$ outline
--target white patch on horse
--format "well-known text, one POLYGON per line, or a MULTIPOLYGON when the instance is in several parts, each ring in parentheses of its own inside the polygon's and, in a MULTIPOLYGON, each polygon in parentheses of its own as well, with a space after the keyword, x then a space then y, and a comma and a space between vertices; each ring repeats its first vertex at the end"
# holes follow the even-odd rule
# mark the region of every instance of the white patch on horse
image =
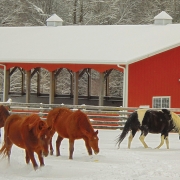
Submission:
POLYGON ((142 125, 142 122, 145 114, 147 110, 148 109, 138 109, 137 112, 138 115, 138 119, 141 125, 142 125))

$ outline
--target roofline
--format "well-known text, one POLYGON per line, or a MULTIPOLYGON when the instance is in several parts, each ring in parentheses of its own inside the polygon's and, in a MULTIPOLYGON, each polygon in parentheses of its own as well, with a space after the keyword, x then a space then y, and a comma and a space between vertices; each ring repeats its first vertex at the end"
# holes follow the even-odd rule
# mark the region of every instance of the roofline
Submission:
POLYGON ((164 52, 172 49, 180 46, 180 43, 176 43, 176 44, 171 45, 162 49, 160 49, 146 55, 140 56, 130 60, 127 62, 127 65, 137 62, 142 60, 153 56, 164 52))
POLYGON ((63 61, 56 59, 56 61, 51 60, 51 62, 44 62, 44 60, 42 59, 36 59, 35 58, 36 62, 31 60, 32 59, 24 59, 23 57, 23 60, 17 59, 19 60, 15 59, 10 59, 2 58, 4 59, 0 59, 0 63, 7 64, 13 63, 17 63, 30 64, 28 63, 37 64, 35 63, 42 64, 71 64, 69 65, 73 64, 78 65, 82 64, 87 65, 85 64, 90 65, 100 65, 98 64, 105 65, 119 65, 119 64, 123 65, 127 65, 128 63, 124 61, 125 62, 119 62, 119 63, 111 61, 110 63, 110 61, 106 63, 107 62, 102 62, 101 64, 100 62, 94 63, 90 63, 88 60, 88 63, 82 62, 79 61, 78 63, 78 61, 74 62, 71 61, 67 62, 68 60, 64 61, 63 59, 63 61))

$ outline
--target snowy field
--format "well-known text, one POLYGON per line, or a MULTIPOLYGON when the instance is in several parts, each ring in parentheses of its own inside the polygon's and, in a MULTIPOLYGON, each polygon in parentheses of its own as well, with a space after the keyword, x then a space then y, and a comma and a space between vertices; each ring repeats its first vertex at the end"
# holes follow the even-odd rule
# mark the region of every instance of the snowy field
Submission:
POLYGON ((160 134, 154 135, 149 133, 145 140, 151 148, 145 149, 143 148, 141 142, 138 140, 140 133, 138 132, 133 140, 131 149, 127 149, 127 144, 128 136, 124 139, 119 150, 115 144, 115 138, 120 134, 120 130, 99 130, 99 142, 100 152, 98 155, 88 156, 82 139, 75 142, 74 160, 68 160, 68 140, 64 138, 61 148, 62 157, 50 156, 45 158, 45 166, 35 171, 33 169, 32 164, 28 165, 25 164, 25 154, 23 150, 15 146, 12 147, 11 162, 9 167, 7 163, 7 159, 0 159, 0 180, 10 179, 17 180, 57 180, 55 179, 71 180, 137 180, 135 179, 144 180, 180 180, 180 143, 178 134, 171 133, 169 136, 170 144, 170 149, 167 151, 165 144, 159 149, 153 149, 160 143, 160 134))

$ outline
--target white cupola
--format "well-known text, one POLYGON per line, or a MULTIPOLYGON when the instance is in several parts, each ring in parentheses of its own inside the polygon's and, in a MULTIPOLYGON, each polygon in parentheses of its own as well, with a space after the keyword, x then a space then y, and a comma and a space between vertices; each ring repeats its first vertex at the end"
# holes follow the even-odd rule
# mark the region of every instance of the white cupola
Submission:
POLYGON ((47 24, 47 26, 52 26, 57 27, 58 26, 62 26, 63 21, 60 17, 55 14, 54 14, 46 20, 47 24))
POLYGON ((158 14, 158 15, 154 17, 154 24, 157 25, 163 25, 172 24, 172 20, 173 18, 164 11, 162 11, 162 12, 158 14))

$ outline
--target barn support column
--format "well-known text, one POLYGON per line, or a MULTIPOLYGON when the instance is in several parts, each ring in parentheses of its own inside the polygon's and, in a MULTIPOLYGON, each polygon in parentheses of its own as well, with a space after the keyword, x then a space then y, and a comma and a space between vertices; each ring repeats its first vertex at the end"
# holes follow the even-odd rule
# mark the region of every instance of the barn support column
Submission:
POLYGON ((31 75, 31 71, 29 70, 30 71, 26 71, 26 103, 30 103, 30 89, 31 75))
POLYGON ((87 70, 88 74, 88 98, 90 98, 91 94, 91 69, 89 69, 87 70))
POLYGON ((103 106, 104 102, 104 74, 105 73, 101 72, 99 78, 99 106, 103 106))
POLYGON ((37 95, 40 95, 40 87, 41 73, 41 68, 38 68, 37 75, 37 95))
POLYGON ((25 79, 25 72, 22 68, 21 72, 22 76, 22 81, 21 90, 21 94, 24 95, 24 91, 25 79))
POLYGON ((106 96, 109 96, 109 75, 106 79, 106 96))
POLYGON ((74 72, 74 92, 73 105, 78 105, 78 86, 79 74, 79 70, 78 72, 74 72))
POLYGON ((5 82, 4 86, 4 90, 3 94, 4 93, 3 100, 5 103, 8 99, 8 96, 10 88, 10 70, 6 70, 5 73, 4 79, 5 77, 4 81, 5 79, 4 84, 5 82))
POLYGON ((54 104, 54 100, 55 90, 55 78, 54 71, 52 72, 50 72, 50 89, 49 100, 49 104, 54 104))

